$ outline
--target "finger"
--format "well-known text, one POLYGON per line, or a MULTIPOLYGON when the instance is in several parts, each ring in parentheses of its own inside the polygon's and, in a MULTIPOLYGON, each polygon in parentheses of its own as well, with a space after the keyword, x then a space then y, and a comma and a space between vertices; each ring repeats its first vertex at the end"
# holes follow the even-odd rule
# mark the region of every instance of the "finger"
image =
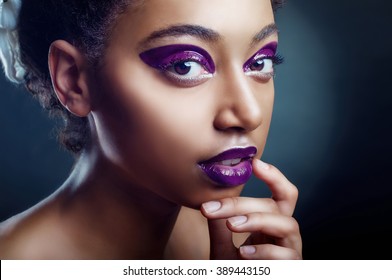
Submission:
POLYGON ((234 246, 232 238, 232 233, 227 227, 225 219, 213 219, 208 220, 208 224, 210 239, 210 259, 238 259, 238 249, 234 246))
POLYGON ((277 203, 280 210, 282 214, 290 216, 293 214, 297 200, 298 196, 298 190, 277 168, 270 164, 265 163, 258 159, 253 159, 253 171, 255 176, 266 183, 270 189, 272 193, 272 197, 277 203))
POLYGON ((263 244, 261 245, 256 245, 246 246, 240 247, 240 257, 244 259, 253 260, 258 260, 262 259, 267 260, 298 260, 302 259, 302 255, 298 252, 296 250, 279 246, 271 244, 263 244))
POLYGON ((261 233, 265 236, 268 236, 274 239, 276 244, 282 246, 293 249, 300 252, 302 251, 302 244, 299 226, 297 222, 294 218, 286 216, 267 213, 253 213, 242 216, 238 216, 232 217, 227 220, 227 227, 234 232, 252 232, 252 236, 255 233, 261 233))
POLYGON ((208 218, 218 219, 228 218, 233 216, 244 215, 248 213, 257 212, 279 213, 279 209, 277 203, 273 199, 269 198, 260 198, 238 197, 232 197, 228 198, 225 198, 218 201, 213 201, 207 202, 203 204, 201 210, 203 215, 208 218))

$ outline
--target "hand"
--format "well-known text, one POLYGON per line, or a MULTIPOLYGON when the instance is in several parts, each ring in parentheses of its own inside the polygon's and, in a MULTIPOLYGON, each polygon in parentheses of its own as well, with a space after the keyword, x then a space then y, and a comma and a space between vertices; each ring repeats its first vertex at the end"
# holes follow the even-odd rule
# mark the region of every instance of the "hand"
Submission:
POLYGON ((208 223, 210 238, 210 259, 302 259, 302 242, 298 222, 292 217, 298 196, 298 190, 278 169, 257 159, 253 159, 253 171, 256 177, 265 182, 272 192, 272 198, 255 198, 239 197, 225 198, 218 201, 213 201, 202 204, 201 213, 208 219, 208 223), (246 241, 238 249, 233 242, 233 232, 240 233, 250 233, 246 241))

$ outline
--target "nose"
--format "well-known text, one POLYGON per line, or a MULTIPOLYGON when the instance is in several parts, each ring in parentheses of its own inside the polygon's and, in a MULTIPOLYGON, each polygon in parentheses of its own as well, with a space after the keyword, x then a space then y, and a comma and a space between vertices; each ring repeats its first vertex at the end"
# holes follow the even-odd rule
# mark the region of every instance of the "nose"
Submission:
POLYGON ((251 85, 252 81, 242 72, 229 74, 220 82, 218 86, 220 89, 217 95, 218 100, 217 101, 218 105, 214 121, 214 126, 217 130, 224 131, 230 130, 235 131, 246 132, 254 130, 262 124, 262 109, 255 95, 255 87, 251 85))

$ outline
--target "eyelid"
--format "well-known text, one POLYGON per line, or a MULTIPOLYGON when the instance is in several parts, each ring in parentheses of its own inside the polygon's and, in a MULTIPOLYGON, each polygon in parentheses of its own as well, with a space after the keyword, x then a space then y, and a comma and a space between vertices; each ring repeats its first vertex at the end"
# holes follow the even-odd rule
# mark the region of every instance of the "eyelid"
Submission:
MULTIPOLYGON (((212 58, 207 51, 197 46, 193 45, 181 44, 176 45, 168 45, 155 48, 142 52, 139 56, 146 64, 154 68, 158 69, 162 69, 162 66, 167 65, 172 62, 174 57, 178 56, 178 60, 180 62, 179 56, 184 55, 184 53, 193 54, 195 61, 203 63, 203 67, 204 65, 210 73, 215 73, 215 66, 214 62, 212 58)), ((192 60, 189 55, 184 57, 184 59, 192 60)))
POLYGON ((186 51, 178 53, 177 53, 166 58, 164 62, 158 65, 157 65, 160 69, 165 70, 177 63, 187 61, 191 61, 196 62, 202 65, 206 70, 206 71, 211 72, 212 70, 209 63, 206 60, 203 56, 196 52, 192 51, 186 51))
POLYGON ((168 77, 168 78, 182 87, 192 87, 200 84, 209 79, 213 77, 213 73, 203 74, 197 77, 182 77, 171 72, 165 72, 166 77, 168 77))
POLYGON ((277 42, 272 42, 264 46, 250 57, 244 64, 243 67, 244 71, 246 72, 251 64, 256 60, 264 57, 267 58, 274 58, 276 55, 277 46, 277 42))
POLYGON ((177 45, 168 45, 155 48, 146 51, 139 54, 139 56, 144 63, 162 72, 163 75, 176 85, 182 87, 191 87, 196 86, 211 78, 215 72, 215 65, 213 60, 207 51, 194 45, 179 44, 177 45), (186 62, 193 62, 198 64, 204 71, 192 76, 177 74, 173 72, 173 67, 177 64, 186 62))

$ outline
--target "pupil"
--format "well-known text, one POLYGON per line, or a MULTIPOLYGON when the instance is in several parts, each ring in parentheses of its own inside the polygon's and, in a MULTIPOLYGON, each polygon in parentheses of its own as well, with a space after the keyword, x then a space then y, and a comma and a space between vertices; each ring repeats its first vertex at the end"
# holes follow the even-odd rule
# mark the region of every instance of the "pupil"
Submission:
POLYGON ((189 62, 179 62, 174 65, 174 69, 176 72, 177 73, 181 75, 184 75, 189 73, 191 69, 191 63, 189 62))
POLYGON ((251 68, 252 71, 261 71, 264 67, 264 60, 258 60, 256 61, 252 64, 250 68, 251 68))

